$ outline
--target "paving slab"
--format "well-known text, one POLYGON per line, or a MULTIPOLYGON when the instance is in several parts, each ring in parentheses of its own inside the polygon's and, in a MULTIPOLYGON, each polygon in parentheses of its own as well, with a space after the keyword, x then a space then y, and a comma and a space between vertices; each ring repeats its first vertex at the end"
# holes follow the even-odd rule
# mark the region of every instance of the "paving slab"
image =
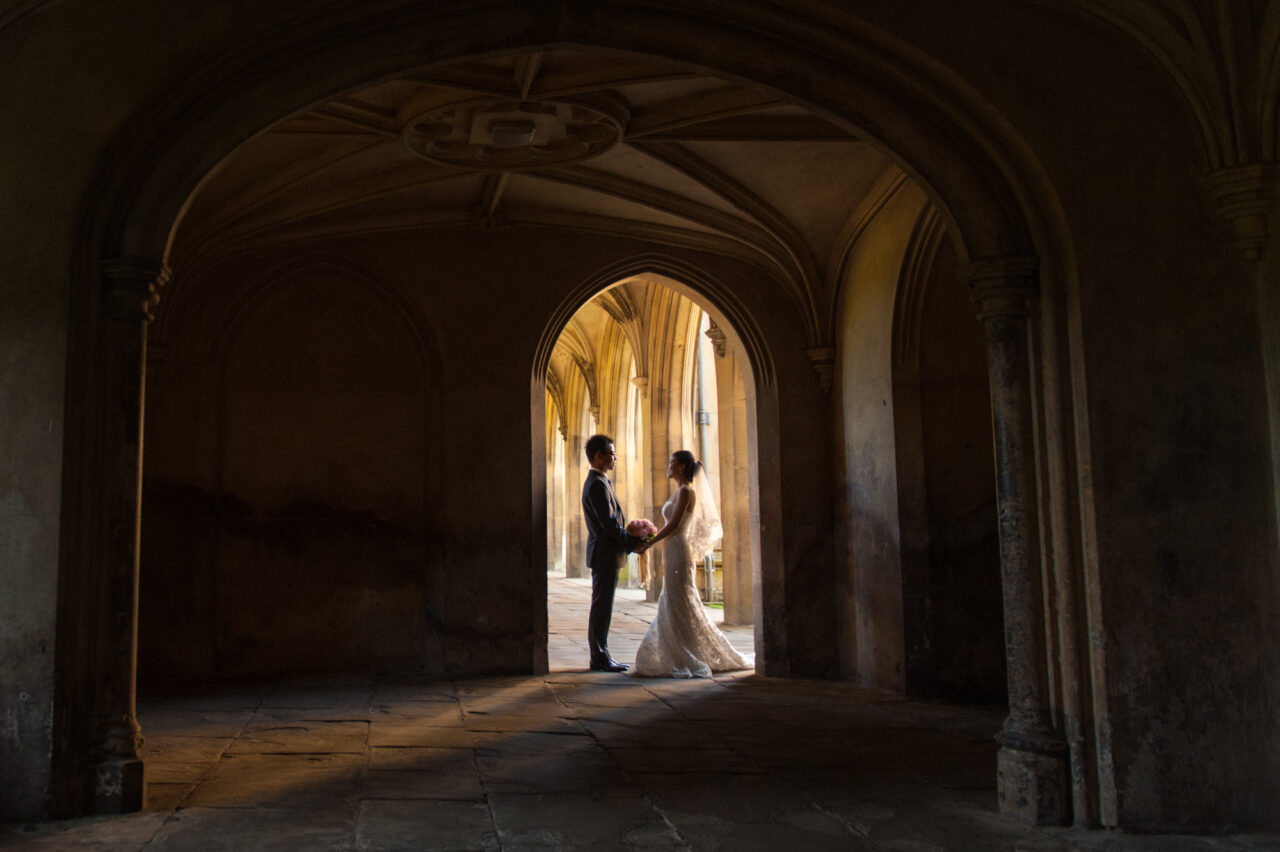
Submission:
POLYGON ((148 740, 158 736, 177 736, 224 737, 229 738, 237 736, 246 725, 253 719, 255 711, 247 709, 227 710, 203 710, 168 708, 153 705, 149 712, 143 714, 147 722, 146 736, 148 740))
POLYGON ((497 850, 501 849, 488 806, 480 803, 439 801, 397 801, 371 800, 361 803, 357 820, 355 849, 382 852, 447 850, 457 852, 497 850))
POLYGON ((255 722, 228 748, 227 753, 233 755, 251 753, 268 754, 364 754, 369 736, 368 722, 342 721, 294 721, 290 722, 255 722))
POLYGON ((153 766, 169 764, 208 764, 213 762, 224 753, 235 739, 231 737, 157 736, 148 732, 140 754, 146 762, 149 777, 153 766))
POLYGON ((384 723, 408 722, 443 727, 463 727, 463 716, 461 706, 456 700, 440 700, 427 702, 403 700, 389 701, 375 701, 372 707, 371 719, 375 724, 384 723))
POLYGON ((688 849, 688 844, 644 798, 632 793, 618 796, 599 796, 568 794, 555 796, 496 794, 489 797, 504 850, 510 848, 549 849, 688 849))
POLYGON ((78 819, 37 823, 0 824, 0 848, 15 850, 132 849, 141 849, 151 841, 166 819, 167 813, 149 811, 116 817, 98 816, 78 819))
POLYGON ((696 823, 700 820, 753 823, 778 819, 784 814, 802 811, 816 806, 813 797, 770 775, 758 774, 727 775, 647 772, 631 775, 653 805, 675 824, 696 823))
POLYGON ((418 677, 408 677, 403 679, 381 680, 375 684, 373 691, 373 703, 408 701, 421 702, 434 701, 457 702, 457 693, 454 684, 448 681, 418 677))
POLYGON ((186 801, 190 807, 257 808, 332 808, 349 810, 354 806, 366 760, 365 754, 311 755, 246 754, 227 756, 215 766, 186 801))
POLYGON ((590 711, 603 707, 620 708, 635 708, 647 705, 653 701, 653 695, 632 679, 626 679, 631 682, 578 682, 554 684, 553 690, 558 700, 571 709, 580 708, 590 711))
POLYGON ((281 707, 262 707, 255 712, 252 719, 253 726, 282 722, 368 722, 373 714, 369 705, 352 705, 345 706, 281 707))
POLYGON ((543 794, 562 793, 603 793, 614 794, 617 790, 632 787, 631 782, 624 770, 604 753, 495 754, 482 752, 476 757, 482 783, 486 792, 543 794))
POLYGON ((830 850, 881 850, 886 848, 857 835, 834 818, 816 811, 799 811, 782 815, 777 822, 731 822, 718 820, 676 823, 676 828, 693 849, 732 852, 803 852, 807 850, 826 852, 830 850))
POLYGON ((533 731, 503 731, 477 732, 474 737, 477 754, 553 754, 585 751, 599 753, 599 744, 582 729, 559 733, 533 731))
POLYGON ((680 720, 659 717, 631 716, 616 716, 612 719, 588 718, 582 720, 582 725, 591 736, 607 748, 706 748, 710 742, 719 746, 719 738, 710 738, 704 731, 690 726, 680 720))
POLYGON ((399 747, 436 748, 454 747, 469 748, 473 743, 473 733, 465 727, 445 727, 425 724, 386 722, 374 723, 369 730, 368 743, 371 748, 399 747))
POLYGON ((254 711, 261 705, 264 695, 264 684, 226 684, 210 683, 196 686, 188 685, 178 685, 166 693, 151 695, 138 701, 138 714, 150 718, 158 710, 169 712, 191 711, 200 712, 221 712, 254 711))
POLYGON ((362 801, 377 799, 403 800, 430 799, 485 802, 485 792, 477 768, 473 765, 464 769, 419 771, 407 770, 371 770, 366 773, 361 794, 362 801))
POLYGON ((757 763, 745 760, 738 754, 725 748, 714 746, 700 748, 668 748, 654 747, 609 749, 610 756, 629 772, 654 772, 671 774, 682 773, 713 777, 728 774, 761 774, 767 772, 767 768, 757 763))
POLYGON ((181 809, 167 819, 147 850, 182 852, 278 852, 282 850, 350 850, 355 840, 354 818, 351 810, 272 808, 219 808, 194 807, 181 809))
POLYGON ((475 751, 469 748, 431 747, 377 747, 369 749, 368 770, 389 771, 406 771, 452 773, 468 770, 475 771, 475 751))
POLYGON ((147 798, 146 809, 150 811, 160 811, 167 812, 172 811, 183 805, 196 786, 196 782, 167 782, 148 779, 146 793, 147 798))
MULTIPOLYGON (((527 714, 515 715, 466 714, 465 723, 469 730, 479 732, 540 732, 556 734, 581 734, 581 728, 576 719, 568 717, 527 714)), ((564 712, 564 708, 558 708, 557 712, 564 712)))

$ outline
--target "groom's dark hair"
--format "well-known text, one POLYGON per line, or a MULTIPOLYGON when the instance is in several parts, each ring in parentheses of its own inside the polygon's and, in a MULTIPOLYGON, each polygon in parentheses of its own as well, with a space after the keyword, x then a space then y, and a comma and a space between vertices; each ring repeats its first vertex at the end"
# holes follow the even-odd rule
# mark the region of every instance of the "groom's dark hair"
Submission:
POLYGON ((597 434, 590 437, 585 444, 585 452, 589 463, 594 461, 595 454, 599 452, 608 452, 608 445, 615 443, 612 438, 603 434, 597 434))

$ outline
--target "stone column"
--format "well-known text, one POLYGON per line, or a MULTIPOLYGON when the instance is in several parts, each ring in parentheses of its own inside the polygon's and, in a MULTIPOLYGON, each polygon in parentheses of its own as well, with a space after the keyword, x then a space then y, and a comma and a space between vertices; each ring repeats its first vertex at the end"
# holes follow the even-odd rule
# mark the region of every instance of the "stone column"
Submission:
POLYGON ((1070 814, 1066 743, 1051 723, 1040 572, 1032 384, 1032 310, 1038 296, 1035 258, 1002 257, 980 260, 964 271, 986 331, 996 464, 999 530, 1006 644, 1009 711, 1003 730, 998 734, 998 794, 1001 811, 1027 823, 1038 825, 1065 825, 1070 814))
MULTIPOLYGON (((581 578, 591 576, 586 561, 585 548, 587 536, 581 506, 581 494, 588 466, 584 449, 587 436, 580 435, 576 429, 570 429, 567 433, 565 455, 565 479, 566 577, 571 578, 581 578)), ((580 423, 580 410, 574 420, 580 423)))
POLYGON ((99 726, 94 751, 94 806, 97 813, 125 813, 141 810, 145 804, 144 765, 137 752, 143 740, 136 719, 136 672, 143 421, 147 330, 160 289, 169 278, 167 268, 143 258, 121 257, 103 261, 104 327, 101 356, 102 400, 102 456, 107 474, 101 487, 108 548, 102 562, 102 608, 106 619, 102 642, 102 666, 98 700, 99 726))

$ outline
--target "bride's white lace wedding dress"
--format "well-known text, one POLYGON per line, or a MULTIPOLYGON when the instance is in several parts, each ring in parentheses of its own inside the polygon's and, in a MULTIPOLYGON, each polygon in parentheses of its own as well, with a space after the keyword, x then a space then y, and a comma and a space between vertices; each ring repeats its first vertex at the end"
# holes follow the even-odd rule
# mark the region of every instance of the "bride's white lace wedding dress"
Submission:
MULTIPOLYGON (((663 581, 656 617, 649 627, 638 649, 631 674, 646 677, 710 677, 712 673, 750 668, 754 662, 738 653, 707 615, 695 584, 695 559, 701 560, 720 537, 719 518, 710 519, 696 507, 682 518, 679 530, 661 542, 663 581)), ((676 493, 662 507, 664 521, 669 523, 674 510, 676 493)))

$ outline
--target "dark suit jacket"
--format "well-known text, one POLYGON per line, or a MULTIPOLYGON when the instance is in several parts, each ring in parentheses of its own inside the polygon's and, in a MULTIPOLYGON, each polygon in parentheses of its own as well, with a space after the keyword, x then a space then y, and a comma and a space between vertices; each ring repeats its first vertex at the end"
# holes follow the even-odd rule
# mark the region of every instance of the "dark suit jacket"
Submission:
POLYGON ((625 532, 626 519, 608 479, 604 474, 593 469, 588 472, 582 494, 582 508, 588 531, 586 550, 587 565, 593 570, 617 570, 625 554, 632 552, 639 541, 625 532))

